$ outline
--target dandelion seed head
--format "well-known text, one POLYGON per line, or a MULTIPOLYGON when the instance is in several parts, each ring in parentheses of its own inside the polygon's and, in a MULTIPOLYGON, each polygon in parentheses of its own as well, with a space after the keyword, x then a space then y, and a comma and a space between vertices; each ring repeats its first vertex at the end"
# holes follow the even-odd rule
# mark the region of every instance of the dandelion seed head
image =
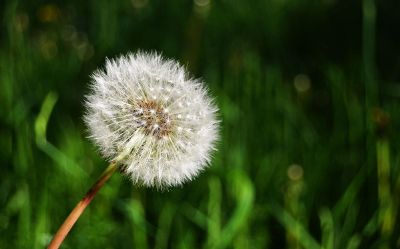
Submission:
POLYGON ((114 60, 106 60, 105 70, 98 70, 92 75, 91 92, 86 98, 86 108, 85 121, 89 129, 90 137, 99 148, 103 156, 112 161, 117 161, 123 165, 124 171, 132 180, 136 184, 160 188, 179 185, 193 178, 209 164, 218 136, 218 127, 219 123, 216 117, 217 108, 210 97, 207 89, 202 81, 190 78, 183 67, 175 61, 163 59, 159 54, 140 52, 120 57, 114 60))

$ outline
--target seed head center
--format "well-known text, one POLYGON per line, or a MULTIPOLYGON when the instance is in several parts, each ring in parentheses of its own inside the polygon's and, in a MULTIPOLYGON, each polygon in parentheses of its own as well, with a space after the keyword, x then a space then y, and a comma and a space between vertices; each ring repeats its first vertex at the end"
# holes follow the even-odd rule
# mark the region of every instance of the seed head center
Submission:
POLYGON ((152 135, 159 139, 167 137, 171 133, 172 127, 170 117, 166 108, 165 108, 160 104, 155 101, 151 100, 138 101, 135 110, 135 114, 139 126, 142 127, 147 135, 152 135))

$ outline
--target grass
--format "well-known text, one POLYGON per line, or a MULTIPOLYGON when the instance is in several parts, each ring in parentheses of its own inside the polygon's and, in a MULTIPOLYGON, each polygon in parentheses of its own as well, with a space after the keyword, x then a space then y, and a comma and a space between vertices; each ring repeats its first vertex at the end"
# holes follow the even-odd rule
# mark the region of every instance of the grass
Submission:
POLYGON ((400 143, 398 130, 400 126, 398 48, 399 39, 386 24, 395 21, 397 3, 389 1, 383 3, 372 0, 354 1, 254 1, 251 5, 245 1, 79 1, 27 2, 9 0, 1 4, 0 60, 0 156, 2 163, 0 178, 0 248, 44 248, 67 215, 107 165, 87 138, 82 118, 83 95, 88 92, 89 73, 103 64, 105 58, 140 49, 161 51, 165 56, 179 59, 197 77, 202 77, 207 83, 221 110, 222 138, 211 166, 194 181, 166 192, 137 188, 121 175, 115 174, 96 197, 66 239, 63 248, 301 248, 309 249, 360 248, 398 248, 400 233, 398 213, 400 201, 400 143))

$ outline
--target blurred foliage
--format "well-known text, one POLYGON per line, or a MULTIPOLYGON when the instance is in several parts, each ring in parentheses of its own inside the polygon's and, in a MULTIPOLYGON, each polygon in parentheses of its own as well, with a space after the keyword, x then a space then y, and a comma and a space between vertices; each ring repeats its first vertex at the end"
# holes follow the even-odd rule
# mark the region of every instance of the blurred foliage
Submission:
POLYGON ((112 1, 101 0, 79 1, 9 1, 1 2, 0 57, 0 155, 2 168, 0 176, 0 248, 44 248, 63 220, 106 166, 93 145, 89 143, 82 119, 83 96, 88 90, 89 75, 94 69, 104 64, 104 59, 140 49, 161 51, 165 56, 181 60, 196 77, 201 77, 207 82, 221 110, 222 138, 211 167, 193 182, 166 192, 137 188, 119 174, 113 176, 86 211, 68 236, 62 248, 302 248, 306 249, 363 248, 400 248, 399 204, 400 200, 400 65, 399 1, 289 0, 229 1, 225 0, 163 1, 138 0, 112 1))

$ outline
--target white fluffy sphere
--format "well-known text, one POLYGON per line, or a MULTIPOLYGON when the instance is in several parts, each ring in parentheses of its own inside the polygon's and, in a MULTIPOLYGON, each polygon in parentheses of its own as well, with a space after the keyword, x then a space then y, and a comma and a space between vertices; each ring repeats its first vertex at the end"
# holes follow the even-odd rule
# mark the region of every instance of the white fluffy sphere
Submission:
POLYGON ((183 67, 173 60, 165 60, 159 54, 139 52, 135 54, 130 54, 114 60, 107 60, 104 71, 99 69, 92 76, 91 92, 86 98, 87 111, 85 115, 85 121, 89 128, 90 136, 100 149, 103 155, 111 161, 116 161, 121 164, 125 173, 137 184, 161 188, 169 186, 179 185, 195 176, 209 163, 211 154, 218 136, 218 121, 216 117, 217 108, 208 94, 206 87, 202 81, 190 78, 183 67))

